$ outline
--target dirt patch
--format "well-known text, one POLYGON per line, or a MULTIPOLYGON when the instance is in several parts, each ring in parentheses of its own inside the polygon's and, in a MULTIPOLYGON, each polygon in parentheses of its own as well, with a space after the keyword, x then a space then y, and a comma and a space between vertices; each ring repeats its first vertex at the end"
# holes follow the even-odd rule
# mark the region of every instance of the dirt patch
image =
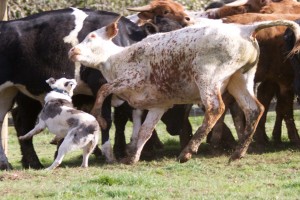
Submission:
POLYGON ((32 177, 32 175, 19 171, 15 171, 13 172, 6 172, 1 175, 0 176, 0 181, 13 180, 21 180, 28 179, 32 177))

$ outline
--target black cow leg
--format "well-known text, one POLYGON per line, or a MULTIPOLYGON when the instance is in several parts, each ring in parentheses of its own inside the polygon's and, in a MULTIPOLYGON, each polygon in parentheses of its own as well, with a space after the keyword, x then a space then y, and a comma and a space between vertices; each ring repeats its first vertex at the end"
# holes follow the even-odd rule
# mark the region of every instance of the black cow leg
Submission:
POLYGON ((125 131, 126 123, 128 122, 129 118, 132 114, 132 109, 126 102, 121 105, 115 108, 114 111, 114 115, 115 133, 114 145, 113 147, 114 153, 117 159, 121 159, 125 157, 126 155, 126 144, 125 131))
POLYGON ((192 106, 192 104, 188 105, 188 104, 184 106, 185 110, 183 120, 183 127, 181 132, 180 130, 179 138, 180 142, 181 150, 183 150, 193 136, 192 127, 192 126, 189 120, 189 116, 192 106))
MULTIPOLYGON (((11 111, 12 115, 14 124, 17 134, 18 137, 24 135, 32 129, 35 125, 37 117, 41 109, 41 104, 38 102, 31 99, 30 98, 20 94, 19 93, 16 99, 16 102, 18 106, 11 111)), ((39 169, 43 168, 43 166, 40 162, 37 156, 33 146, 32 139, 28 139, 30 140, 19 141, 21 149, 22 156, 22 160, 21 161, 24 168, 28 168, 39 169)))
MULTIPOLYGON (((101 140, 101 144, 103 145, 107 142, 110 142, 109 131, 111 127, 112 123, 111 112, 111 96, 110 96, 104 100, 102 110, 102 115, 105 120, 106 120, 107 125, 108 126, 104 129, 101 128, 101 136, 102 136, 101 140)), ((102 154, 101 150, 97 147, 93 152, 96 157, 100 157, 102 154)), ((112 159, 114 158, 110 158, 106 157, 106 161, 108 162, 112 162, 112 160, 108 160, 108 159, 112 159)), ((108 154, 113 154, 113 152, 112 152, 108 154)), ((106 156, 111 156, 109 155, 103 155, 106 156)), ((113 151, 112 148, 111 151, 113 151)))

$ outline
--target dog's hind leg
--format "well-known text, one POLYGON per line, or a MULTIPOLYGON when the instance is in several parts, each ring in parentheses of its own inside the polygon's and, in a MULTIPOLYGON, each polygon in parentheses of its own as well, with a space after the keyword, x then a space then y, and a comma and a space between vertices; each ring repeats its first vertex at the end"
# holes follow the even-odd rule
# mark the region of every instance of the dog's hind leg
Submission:
POLYGON ((58 150, 58 154, 55 160, 50 167, 46 168, 46 170, 52 170, 59 166, 61 163, 66 153, 68 153, 70 151, 75 150, 79 148, 78 145, 74 144, 72 141, 72 137, 68 137, 68 135, 67 135, 64 140, 60 146, 58 150))
POLYGON ((98 142, 97 142, 94 140, 90 141, 84 148, 83 146, 83 159, 81 167, 85 167, 84 168, 88 167, 88 160, 91 153, 93 153, 93 151, 96 146, 98 142))

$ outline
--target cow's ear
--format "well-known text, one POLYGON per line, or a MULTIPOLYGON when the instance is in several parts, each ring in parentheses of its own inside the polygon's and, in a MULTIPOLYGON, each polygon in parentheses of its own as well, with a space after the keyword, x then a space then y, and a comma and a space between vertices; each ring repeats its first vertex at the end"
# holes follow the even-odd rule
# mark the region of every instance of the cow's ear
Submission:
POLYGON ((111 39, 113 38, 117 35, 118 31, 118 27, 117 26, 118 22, 122 16, 119 16, 116 20, 106 27, 106 33, 108 38, 111 39))
POLYGON ((150 12, 143 11, 143 12, 138 13, 138 17, 143 20, 147 20, 152 19, 154 18, 154 14, 150 12))
POLYGON ((154 34, 159 32, 159 30, 158 26, 150 22, 146 22, 143 26, 144 26, 145 31, 147 34, 148 35, 154 34))

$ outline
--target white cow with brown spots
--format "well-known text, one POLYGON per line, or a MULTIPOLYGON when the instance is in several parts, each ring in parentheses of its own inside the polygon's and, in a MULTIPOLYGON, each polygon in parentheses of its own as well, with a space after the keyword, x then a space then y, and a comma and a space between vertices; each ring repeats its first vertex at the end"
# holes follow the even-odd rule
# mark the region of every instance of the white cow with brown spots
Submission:
MULTIPOLYGON (((265 21, 250 25, 224 24, 218 22, 211 21, 203 25, 195 25, 171 32, 162 34, 156 34, 128 47, 120 47, 112 43, 112 39, 118 33, 117 22, 88 34, 84 41, 69 50, 69 59, 100 70, 108 82, 102 86, 98 92, 98 96, 93 109, 95 114, 100 114, 103 101, 108 95, 112 93, 127 101, 132 107, 149 110, 146 118, 139 131, 138 137, 132 140, 128 153, 128 157, 123 160, 124 163, 135 163, 139 160, 141 151, 145 143, 149 138, 155 126, 165 111, 175 104, 201 104, 206 108, 203 123, 198 129, 192 139, 179 156, 179 162, 185 162, 191 158, 192 153, 196 153, 200 144, 215 124, 224 111, 224 105, 221 95, 227 89, 235 98, 245 114, 246 118, 246 125, 244 137, 229 160, 235 160, 244 156, 252 139, 253 134, 264 109, 254 96, 253 87, 253 81, 259 54, 259 47, 254 36, 257 31, 269 27, 282 25, 290 27, 295 33, 298 42, 300 31, 298 25, 291 21, 281 20, 277 21, 265 21)), ((97 117, 100 125, 105 126, 102 117, 97 117)))

